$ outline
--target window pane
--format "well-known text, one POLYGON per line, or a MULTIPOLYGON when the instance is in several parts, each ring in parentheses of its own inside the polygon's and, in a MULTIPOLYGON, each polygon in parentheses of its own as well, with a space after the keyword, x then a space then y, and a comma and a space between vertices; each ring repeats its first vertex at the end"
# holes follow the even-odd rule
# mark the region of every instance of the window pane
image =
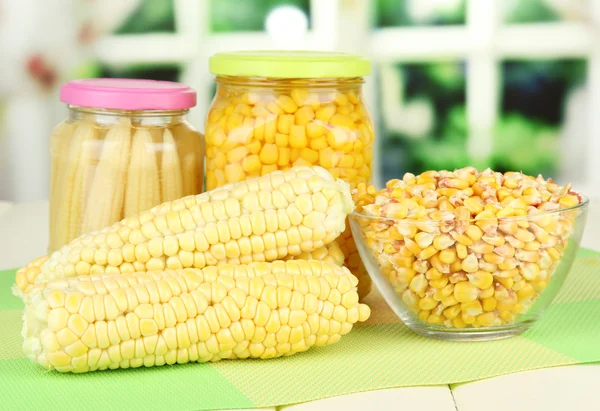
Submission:
POLYGON ((376 0, 375 27, 412 26, 435 25, 450 25, 465 24, 465 0, 376 0))
POLYGON ((292 6, 298 9, 310 20, 310 0, 246 0, 242 1, 238 0, 211 0, 210 7, 210 16, 211 32, 222 32, 251 31, 263 31, 265 27, 265 21, 270 12, 280 6, 292 6))
POLYGON ((173 81, 177 82, 183 69, 178 65, 159 65, 149 64, 147 65, 130 65, 118 68, 104 65, 99 65, 97 69, 99 73, 92 75, 95 77, 123 78, 149 79, 154 80, 173 81))
POLYGON ((419 173, 428 169, 452 169, 468 165, 470 160, 466 157, 465 70, 464 64, 459 62, 440 62, 424 64, 404 64, 383 66, 381 70, 379 119, 381 132, 379 136, 381 169, 383 181, 398 177, 407 172, 419 173))
POLYGON ((570 0, 566 1, 546 0, 503 0, 501 4, 503 8, 504 20, 507 23, 527 23, 544 22, 567 21, 588 21, 587 15, 589 11, 588 0, 570 0))
POLYGON ((585 60, 554 60, 552 61, 507 61, 502 64, 503 83, 501 112, 496 127, 493 161, 494 168, 500 171, 517 170, 534 175, 541 173, 549 177, 573 180, 581 180, 585 158, 586 119, 587 113, 583 84, 587 66, 585 60))
POLYGON ((155 32, 175 32, 174 4, 174 0, 143 0, 136 10, 134 10, 115 32, 117 34, 135 34, 155 32))

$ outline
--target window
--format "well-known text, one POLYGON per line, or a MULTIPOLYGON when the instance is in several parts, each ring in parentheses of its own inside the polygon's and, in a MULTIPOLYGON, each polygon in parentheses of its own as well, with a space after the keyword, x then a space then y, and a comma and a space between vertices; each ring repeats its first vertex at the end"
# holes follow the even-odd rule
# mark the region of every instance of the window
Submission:
POLYGON ((318 0, 220 1, 174 0, 172 12, 164 8, 162 21, 153 23, 150 32, 136 28, 122 29, 100 43, 95 51, 108 70, 139 63, 160 65, 156 75, 175 75, 199 91, 198 107, 192 111, 191 120, 201 129, 211 94, 212 77, 207 71, 207 58, 215 52, 226 50, 293 48, 348 51, 368 55, 374 61, 374 70, 365 87, 365 93, 377 124, 379 145, 374 152, 381 169, 374 171, 377 185, 406 170, 417 171, 427 168, 451 168, 469 163, 479 167, 491 166, 500 169, 518 168, 533 174, 540 172, 564 182, 569 181, 592 196, 600 195, 600 163, 592 160, 592 155, 600 151, 600 117, 585 114, 600 111, 600 53, 594 45, 594 33, 600 26, 600 3, 583 0, 562 1, 544 0, 318 0), (271 12, 279 7, 292 7, 306 17, 301 38, 281 37, 264 28, 271 12), (406 121, 401 123, 395 118, 402 114, 406 121), (169 12, 173 17, 173 23, 168 23, 169 12))

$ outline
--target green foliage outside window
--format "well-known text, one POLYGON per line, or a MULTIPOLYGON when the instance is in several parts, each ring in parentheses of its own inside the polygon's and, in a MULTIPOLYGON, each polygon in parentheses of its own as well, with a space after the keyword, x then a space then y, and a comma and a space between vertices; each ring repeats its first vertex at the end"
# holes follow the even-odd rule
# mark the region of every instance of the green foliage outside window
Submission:
POLYGON ((264 31, 265 18, 272 9, 278 6, 285 5, 295 6, 302 10, 310 18, 310 0, 210 0, 210 30, 214 33, 244 31, 264 31))

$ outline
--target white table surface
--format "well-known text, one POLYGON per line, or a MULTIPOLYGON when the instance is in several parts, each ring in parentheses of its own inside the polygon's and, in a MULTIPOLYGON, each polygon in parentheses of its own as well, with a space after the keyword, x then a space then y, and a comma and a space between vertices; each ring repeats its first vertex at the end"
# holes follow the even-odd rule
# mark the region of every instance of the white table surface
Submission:
MULTIPOLYGON (((517 373, 454 386, 411 387, 364 392, 278 408, 285 411, 362 411, 373 410, 436 411, 522 411, 529 410, 560 411, 564 410, 575 411, 600 410, 600 397, 597 393, 600 380, 600 364, 591 364, 550 368, 517 373)), ((48 234, 48 223, 47 202, 15 204, 0 201, 0 270, 21 266, 32 259, 46 253, 48 234)), ((600 207, 592 201, 582 246, 600 251, 600 207)), ((275 411, 275 408, 266 408, 262 411, 275 411)))

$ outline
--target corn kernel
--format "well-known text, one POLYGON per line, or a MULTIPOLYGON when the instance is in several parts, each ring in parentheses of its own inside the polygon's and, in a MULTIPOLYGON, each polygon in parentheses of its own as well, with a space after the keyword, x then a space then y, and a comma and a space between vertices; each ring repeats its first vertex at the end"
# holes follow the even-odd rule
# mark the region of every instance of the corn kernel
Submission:
POLYGON ((460 303, 476 300, 478 296, 478 291, 477 287, 472 284, 468 282, 460 282, 455 284, 454 291, 454 296, 458 302, 462 302, 460 303))
POLYGON ((480 301, 476 299, 476 300, 461 303, 461 311, 466 314, 470 316, 476 316, 482 313, 483 311, 482 306, 480 301))
POLYGON ((484 271, 477 271, 467 275, 471 283, 480 289, 487 289, 493 284, 494 278, 492 274, 488 272, 484 271))
POLYGON ((455 250, 450 248, 448 248, 441 251, 440 251, 439 255, 439 259, 442 263, 447 264, 451 264, 457 261, 457 256, 455 250))

